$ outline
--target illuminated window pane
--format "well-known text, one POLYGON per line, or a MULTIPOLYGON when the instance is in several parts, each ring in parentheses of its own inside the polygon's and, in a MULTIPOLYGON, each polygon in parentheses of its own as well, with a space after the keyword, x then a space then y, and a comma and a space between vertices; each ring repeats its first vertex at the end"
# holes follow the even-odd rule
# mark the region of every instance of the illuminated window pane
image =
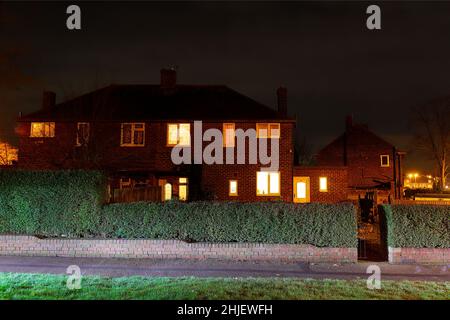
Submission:
POLYGON ((176 124, 169 124, 168 127, 168 145, 176 145, 178 142, 178 125, 176 124))
POLYGON ((230 180, 229 183, 229 194, 230 196, 234 196, 238 194, 238 184, 236 180, 230 180))
POLYGON ((53 122, 32 122, 31 124, 30 133, 30 137, 54 137, 55 135, 55 123, 53 122))
POLYGON ((189 146, 190 144, 190 124, 180 124, 179 127, 179 144, 183 146, 189 146))
POLYGON ((260 171, 262 172, 257 172, 257 194, 260 195, 266 195, 269 193, 268 176, 268 172, 264 172, 260 171))
POLYGON ((187 199, 187 185, 179 185, 179 200, 182 201, 186 201, 187 199))
POLYGON ((179 183, 181 183, 186 184, 187 182, 187 178, 183 177, 179 178, 179 183))
POLYGON ((269 125, 270 131, 270 137, 273 138, 280 138, 280 125, 281 124, 273 123, 269 125))
POLYGON ((277 172, 271 172, 269 175, 269 190, 270 194, 279 194, 280 189, 279 182, 279 173, 277 172))
POLYGON ((327 185, 327 177, 320 177, 319 180, 319 190, 322 192, 326 192, 328 190, 327 185))
POLYGON ((224 146, 227 147, 234 147, 235 143, 235 124, 233 123, 224 123, 223 126, 224 146))
POLYGON ((306 198, 306 183, 304 182, 298 182, 296 185, 297 190, 296 191, 297 198, 304 199, 306 198))
POLYGON ((170 183, 166 183, 164 186, 164 199, 165 201, 173 199, 172 198, 172 185, 170 183))
POLYGON ((258 123, 257 126, 257 137, 260 138, 267 138, 268 136, 269 127, 267 123, 258 123))

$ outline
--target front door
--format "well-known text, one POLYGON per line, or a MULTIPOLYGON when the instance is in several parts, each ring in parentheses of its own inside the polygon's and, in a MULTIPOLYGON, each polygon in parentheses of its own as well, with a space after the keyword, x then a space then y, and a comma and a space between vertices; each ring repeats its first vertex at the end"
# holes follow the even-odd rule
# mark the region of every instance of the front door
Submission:
POLYGON ((297 203, 309 203, 310 201, 310 177, 294 177, 293 180, 293 193, 294 202, 297 203))

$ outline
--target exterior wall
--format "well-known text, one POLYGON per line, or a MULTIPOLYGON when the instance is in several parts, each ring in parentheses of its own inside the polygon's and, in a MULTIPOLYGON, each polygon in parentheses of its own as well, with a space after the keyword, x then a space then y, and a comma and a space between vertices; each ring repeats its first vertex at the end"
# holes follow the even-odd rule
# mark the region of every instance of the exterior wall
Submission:
POLYGON ((310 198, 311 202, 316 202, 331 203, 342 202, 348 200, 348 192, 347 187, 348 183, 347 172, 347 167, 306 167, 296 166, 294 169, 294 176, 310 177, 310 198), (328 192, 320 192, 319 187, 319 177, 327 177, 328 187, 328 192))
POLYGON ((43 256, 88 257, 144 258, 181 259, 204 259, 268 261, 296 261, 319 262, 357 262, 357 248, 320 248, 309 245, 277 244, 247 243, 187 243, 175 240, 92 240, 70 239, 40 239, 30 236, 16 236, 0 235, 0 255, 43 256))
POLYGON ((444 264, 450 264, 450 248, 395 248, 389 247, 388 250, 389 263, 396 264, 413 264, 417 263, 444 264))
MULTIPOLYGON (((280 126, 281 133, 279 143, 279 161, 280 183, 280 196, 258 196, 256 193, 256 179, 257 171, 261 171, 261 167, 267 167, 267 165, 256 164, 214 165, 206 165, 202 167, 202 188, 209 194, 212 199, 235 201, 272 201, 279 200, 291 202, 293 198, 292 182, 293 158, 293 123, 282 123, 280 126), (238 196, 229 196, 229 180, 237 180, 238 184, 238 196)), ((239 127, 245 130, 255 128, 255 124, 244 123, 246 124, 236 124, 236 129, 239 127)), ((247 145, 246 152, 246 161, 248 161, 249 150, 247 145)), ((234 156, 237 160, 237 151, 235 148, 234 156)), ((270 155, 270 138, 268 144, 270 155)), ((209 128, 214 127, 209 124, 209 128)))
MULTIPOLYGON (((225 200, 254 201, 277 200, 292 201, 293 128, 295 122, 280 122, 281 135, 279 148, 280 160, 281 196, 274 197, 256 196, 256 172, 261 170, 261 164, 209 165, 174 165, 171 159, 172 147, 167 146, 167 122, 146 122, 145 137, 145 147, 120 147, 121 122, 98 122, 91 125, 90 132, 91 145, 94 149, 88 153, 93 160, 88 164, 113 172, 148 172, 150 180, 156 185, 158 178, 176 179, 177 176, 189 177, 189 189, 201 196, 208 195, 210 199, 225 200), (230 197, 228 193, 229 180, 238 180, 238 197, 230 197)), ((29 169, 66 169, 84 167, 84 163, 80 159, 81 148, 76 146, 76 122, 57 122, 55 126, 55 138, 30 138, 30 122, 19 122, 17 129, 20 138, 19 147, 19 167, 29 169)), ((203 131, 212 128, 216 128, 222 131, 223 122, 203 122, 203 131)), ((235 122, 237 129, 243 129, 256 128, 256 122, 235 122)), ((191 147, 195 138, 193 123, 191 121, 191 147)), ((247 163, 249 158, 249 150, 247 145, 246 152, 247 163)), ((210 142, 203 142, 204 149, 210 142)), ((191 158, 193 163, 194 150, 192 150, 191 158)), ((235 160, 238 152, 235 148, 235 160)), ((172 121, 175 123, 188 121, 172 121)))
POLYGON ((317 157, 317 163, 321 166, 347 166, 348 170, 348 179, 349 187, 362 188, 367 188, 375 186, 379 183, 373 181, 375 180, 387 182, 389 181, 393 182, 394 177, 393 172, 393 146, 383 140, 372 133, 365 127, 359 125, 348 128, 344 134, 320 151, 317 157), (389 155, 390 162, 389 167, 381 167, 380 155, 389 155))

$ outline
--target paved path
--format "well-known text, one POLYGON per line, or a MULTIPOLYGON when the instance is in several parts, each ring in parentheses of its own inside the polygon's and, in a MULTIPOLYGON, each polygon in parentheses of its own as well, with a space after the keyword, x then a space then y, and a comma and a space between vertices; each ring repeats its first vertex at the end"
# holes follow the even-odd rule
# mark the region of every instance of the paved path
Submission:
POLYGON ((391 265, 377 262, 361 262, 353 264, 330 264, 320 263, 316 264, 302 263, 272 263, 252 262, 206 261, 174 260, 134 259, 90 258, 44 257, 32 257, 0 256, 0 272, 46 273, 55 274, 65 274, 68 265, 78 265, 83 275, 98 275, 115 277, 136 275, 174 277, 185 276, 208 277, 287 277, 328 279, 366 279, 368 275, 366 273, 367 267, 372 264, 377 264, 381 269, 382 279, 407 280, 450 281, 450 266, 391 265))

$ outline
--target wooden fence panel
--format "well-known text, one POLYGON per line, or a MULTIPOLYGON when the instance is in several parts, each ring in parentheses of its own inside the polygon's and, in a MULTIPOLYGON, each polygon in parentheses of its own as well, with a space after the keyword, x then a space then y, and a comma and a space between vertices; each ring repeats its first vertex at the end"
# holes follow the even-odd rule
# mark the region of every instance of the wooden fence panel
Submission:
POLYGON ((128 202, 126 203, 142 201, 153 202, 157 202, 161 201, 161 187, 157 186, 149 186, 151 187, 138 188, 134 188, 114 189, 111 201, 116 203, 121 202, 128 202))

